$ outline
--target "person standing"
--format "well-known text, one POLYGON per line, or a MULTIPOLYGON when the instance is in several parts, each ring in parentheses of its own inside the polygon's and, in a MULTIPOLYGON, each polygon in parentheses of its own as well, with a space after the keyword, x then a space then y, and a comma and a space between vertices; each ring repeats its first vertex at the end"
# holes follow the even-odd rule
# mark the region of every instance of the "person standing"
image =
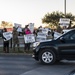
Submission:
POLYGON ((54 39, 54 31, 52 30, 51 29, 52 39, 54 39))
POLYGON ((52 35, 50 30, 49 32, 48 30, 47 39, 52 39, 52 35))
MULTIPOLYGON (((24 32, 25 30, 25 35, 31 34, 31 32, 29 28, 27 27, 30 25, 26 25, 25 28, 24 32)), ((28 50, 29 52, 30 48, 30 44, 32 43, 25 43, 24 51, 28 50)))
POLYGON ((13 33, 13 39, 12 37, 13 41, 13 51, 15 51, 15 48, 16 44, 19 52, 19 44, 18 33, 15 27, 13 29, 12 35, 13 33))
POLYGON ((3 41, 3 50, 5 53, 9 53, 9 40, 8 40, 4 37, 3 33, 7 32, 7 29, 5 28, 4 27, 2 35, 3 41))

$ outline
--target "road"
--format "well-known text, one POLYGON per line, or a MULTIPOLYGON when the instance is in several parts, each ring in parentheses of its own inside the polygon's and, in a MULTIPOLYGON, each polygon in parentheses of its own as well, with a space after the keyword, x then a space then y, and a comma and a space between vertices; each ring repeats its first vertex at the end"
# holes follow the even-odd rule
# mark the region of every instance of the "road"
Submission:
POLYGON ((7 54, 9 55, 5 54, 4 55, 0 55, 0 75, 19 75, 23 73, 31 70, 36 68, 37 67, 41 66, 36 64, 38 63, 34 62, 34 58, 33 60, 32 57, 29 55, 13 55, 7 54))
POLYGON ((31 56, 32 55, 18 54, 19 55, 15 54, 0 54, 0 75, 69 75, 70 72, 75 69, 75 61, 70 61, 64 60, 58 63, 56 63, 53 65, 43 65, 40 63, 34 60, 31 56))

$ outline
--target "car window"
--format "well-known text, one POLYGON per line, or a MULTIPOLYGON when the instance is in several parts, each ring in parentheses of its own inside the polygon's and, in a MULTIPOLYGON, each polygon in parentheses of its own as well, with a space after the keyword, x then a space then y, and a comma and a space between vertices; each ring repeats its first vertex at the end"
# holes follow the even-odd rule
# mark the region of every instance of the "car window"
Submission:
POLYGON ((65 41, 66 40, 69 40, 70 38, 70 34, 68 34, 64 36, 65 41))
POLYGON ((75 40, 75 33, 72 35, 71 35, 70 39, 73 40, 75 40))
POLYGON ((65 40, 71 40, 75 39, 75 31, 70 31, 72 32, 67 33, 64 37, 65 40))

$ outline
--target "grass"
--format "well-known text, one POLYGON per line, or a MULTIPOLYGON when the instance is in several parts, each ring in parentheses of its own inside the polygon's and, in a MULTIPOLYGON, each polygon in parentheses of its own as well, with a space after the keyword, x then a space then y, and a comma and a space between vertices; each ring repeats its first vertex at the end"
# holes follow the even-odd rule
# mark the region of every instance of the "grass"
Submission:
MULTIPOLYGON (((24 53, 24 49, 23 47, 20 47, 20 51, 19 52, 16 46, 15 51, 13 51, 13 48, 9 48, 9 53, 24 53)), ((32 54, 34 52, 31 50, 29 51, 25 51, 27 54, 32 54)), ((5 53, 3 51, 3 47, 0 47, 0 53, 5 53)))

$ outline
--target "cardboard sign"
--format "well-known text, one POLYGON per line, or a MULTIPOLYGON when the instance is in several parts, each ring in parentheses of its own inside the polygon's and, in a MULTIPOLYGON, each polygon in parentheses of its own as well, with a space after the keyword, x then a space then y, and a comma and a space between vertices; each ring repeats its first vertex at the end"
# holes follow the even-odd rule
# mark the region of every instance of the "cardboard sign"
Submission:
POLYGON ((37 34, 36 41, 41 41, 46 40, 47 36, 46 35, 48 34, 42 33, 38 32, 40 33, 37 34))
POLYGON ((23 25, 16 23, 14 23, 15 28, 21 27, 23 25))
POLYGON ((34 29, 34 23, 30 23, 29 26, 30 31, 33 33, 34 29))
POLYGON ((46 37, 44 37, 40 36, 42 37, 38 36, 36 37, 36 41, 45 41, 46 39, 46 37))
POLYGON ((47 34, 45 33, 38 32, 37 35, 38 36, 46 37, 47 34))
POLYGON ((42 29, 42 33, 46 33, 47 35, 48 31, 48 28, 44 28, 46 29, 42 29))
POLYGON ((31 43, 35 42, 35 38, 34 34, 27 34, 29 35, 24 35, 24 39, 25 43, 31 43))
POLYGON ((70 19, 66 18, 60 18, 59 23, 61 24, 59 25, 66 26, 70 24, 70 19))
POLYGON ((10 40, 12 37, 12 33, 10 32, 5 32, 4 31, 3 36, 7 39, 3 41, 5 41, 10 40))

